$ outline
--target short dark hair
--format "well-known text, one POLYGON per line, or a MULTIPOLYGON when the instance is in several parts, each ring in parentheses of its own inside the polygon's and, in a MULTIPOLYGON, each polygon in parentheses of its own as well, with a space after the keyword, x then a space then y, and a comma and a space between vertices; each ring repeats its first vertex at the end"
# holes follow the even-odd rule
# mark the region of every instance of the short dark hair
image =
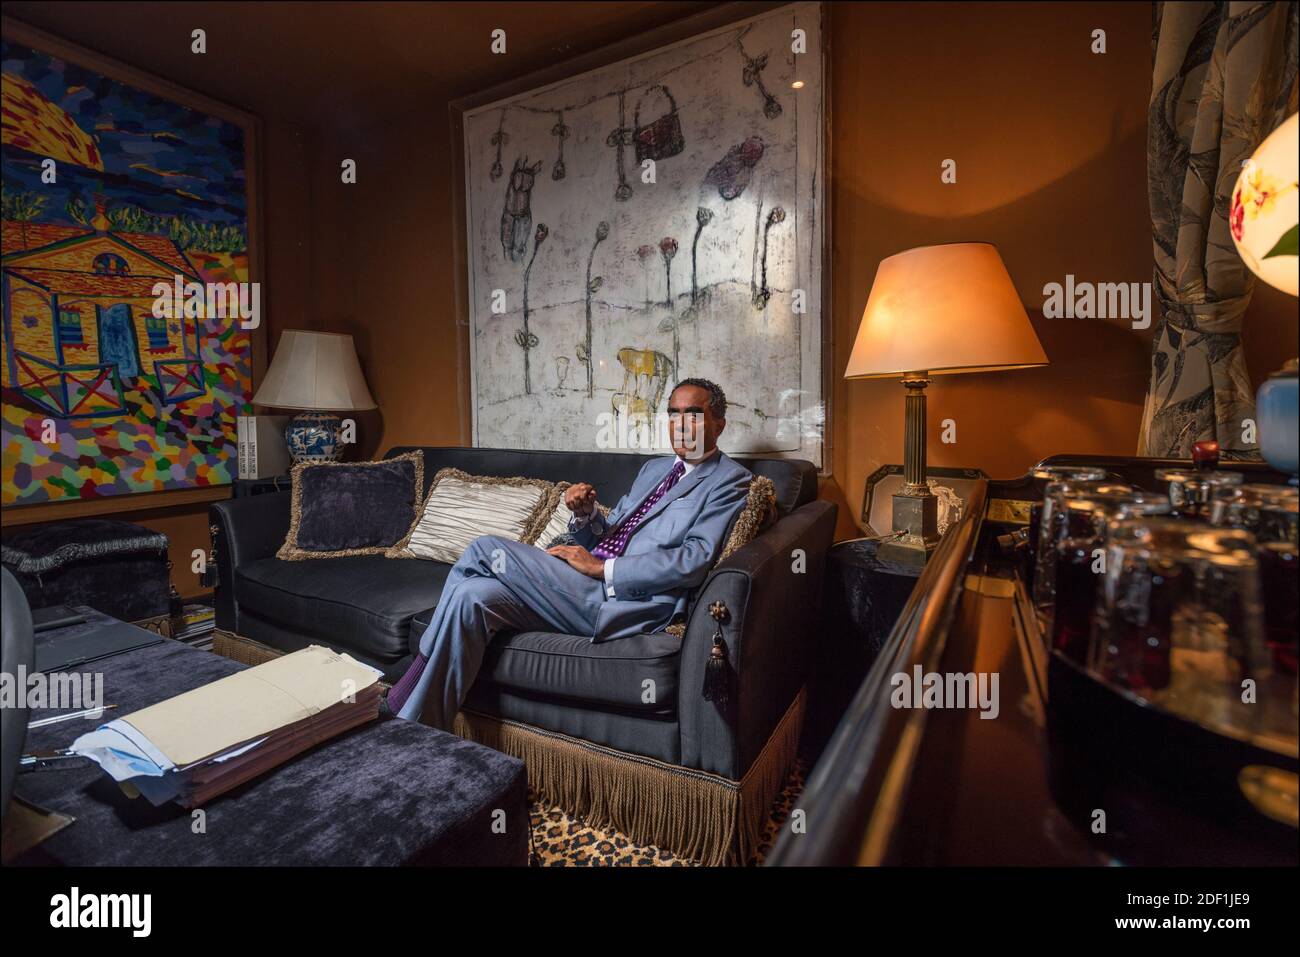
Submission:
POLYGON ((679 381, 673 388, 673 392, 682 387, 687 386, 695 387, 705 390, 709 395, 708 407, 716 418, 725 419, 727 404, 726 396, 720 386, 710 380, 702 378, 687 378, 679 381))

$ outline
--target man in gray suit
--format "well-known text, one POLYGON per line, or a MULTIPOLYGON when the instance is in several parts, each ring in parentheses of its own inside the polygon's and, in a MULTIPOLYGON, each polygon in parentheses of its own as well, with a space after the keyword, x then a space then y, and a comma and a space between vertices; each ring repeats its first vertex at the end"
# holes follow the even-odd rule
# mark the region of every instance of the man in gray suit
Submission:
POLYGON ((683 379, 669 397, 669 436, 675 455, 652 459, 643 466, 630 491, 603 517, 596 506, 596 488, 579 482, 566 489, 565 502, 574 514, 569 531, 575 544, 556 545, 546 550, 495 536, 481 536, 473 541, 450 572, 415 661, 388 693, 387 708, 396 715, 448 730, 480 669, 487 645, 497 632, 536 630, 589 636, 596 642, 663 630, 679 612, 684 614, 691 591, 701 583, 719 555, 730 527, 746 500, 751 473, 717 449, 717 439, 725 427, 726 398, 720 387, 706 379, 683 379))

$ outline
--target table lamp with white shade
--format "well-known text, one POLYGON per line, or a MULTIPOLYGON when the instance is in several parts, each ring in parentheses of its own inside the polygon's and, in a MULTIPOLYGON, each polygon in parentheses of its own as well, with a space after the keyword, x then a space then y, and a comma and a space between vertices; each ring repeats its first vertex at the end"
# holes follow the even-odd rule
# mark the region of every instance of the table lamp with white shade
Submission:
POLYGON ((845 373, 847 379, 898 377, 906 388, 904 486, 893 497, 893 539, 881 543, 878 554, 883 560, 922 565, 938 543, 937 502, 926 481, 926 388, 934 375, 1015 369, 1046 365, 1048 361, 995 245, 984 243, 954 243, 910 249, 885 259, 879 265, 845 373))
POLYGON ((285 429, 286 444, 295 463, 338 460, 342 455, 341 418, 335 413, 372 409, 376 407, 361 370, 351 335, 299 330, 285 330, 262 383, 253 398, 254 405, 301 411, 290 420, 285 429))

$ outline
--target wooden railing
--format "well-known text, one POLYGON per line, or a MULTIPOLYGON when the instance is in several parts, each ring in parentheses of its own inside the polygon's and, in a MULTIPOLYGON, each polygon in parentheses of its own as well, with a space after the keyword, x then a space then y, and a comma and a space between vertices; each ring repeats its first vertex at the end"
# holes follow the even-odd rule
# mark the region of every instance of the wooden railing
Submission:
POLYGON ((805 825, 798 831, 787 828, 766 862, 771 865, 850 865, 883 863, 904 800, 927 714, 925 709, 894 708, 890 702, 892 677, 900 672, 910 674, 918 664, 924 673, 936 671, 961 594, 968 565, 974 555, 986 507, 988 482, 977 483, 956 526, 949 529, 927 564, 888 639, 829 742, 797 805, 805 825))

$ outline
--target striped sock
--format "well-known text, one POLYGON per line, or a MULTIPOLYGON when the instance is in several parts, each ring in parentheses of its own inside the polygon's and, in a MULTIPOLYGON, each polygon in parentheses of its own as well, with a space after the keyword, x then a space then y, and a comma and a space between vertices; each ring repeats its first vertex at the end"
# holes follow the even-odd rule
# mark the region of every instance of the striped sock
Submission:
POLYGON ((395 685, 390 688, 387 697, 388 706, 394 715, 398 714, 416 685, 429 660, 421 653, 417 653, 415 659, 395 685))

